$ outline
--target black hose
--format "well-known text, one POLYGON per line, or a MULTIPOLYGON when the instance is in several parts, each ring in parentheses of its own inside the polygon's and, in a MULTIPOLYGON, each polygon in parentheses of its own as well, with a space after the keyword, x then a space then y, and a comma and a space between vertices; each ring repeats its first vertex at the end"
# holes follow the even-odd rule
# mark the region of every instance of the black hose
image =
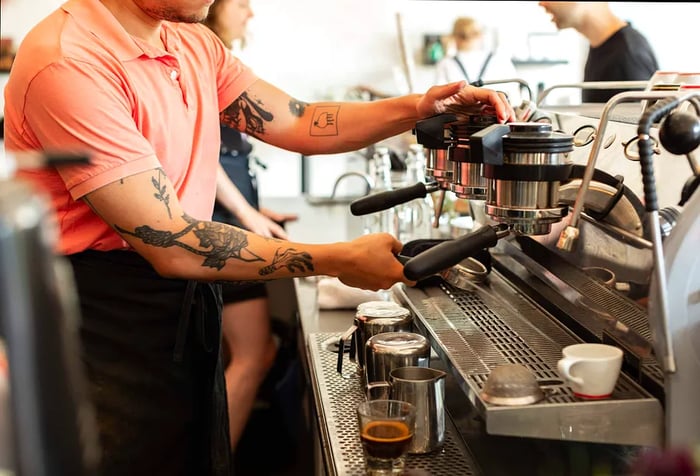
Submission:
POLYGON ((652 125, 660 119, 678 106, 679 102, 676 98, 668 98, 659 101, 652 106, 643 113, 638 126, 638 135, 640 139, 638 144, 646 210, 649 212, 658 210, 658 201, 656 191, 653 164, 653 143, 649 134, 652 125))

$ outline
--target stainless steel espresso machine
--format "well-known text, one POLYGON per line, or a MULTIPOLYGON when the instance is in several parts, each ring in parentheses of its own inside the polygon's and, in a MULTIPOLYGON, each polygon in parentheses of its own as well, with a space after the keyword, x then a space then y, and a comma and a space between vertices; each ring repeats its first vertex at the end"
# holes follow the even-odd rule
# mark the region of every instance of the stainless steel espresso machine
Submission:
POLYGON ((477 467, 485 474, 624 474, 647 453, 676 450, 690 454, 700 448, 700 413, 697 409, 700 380, 700 212, 698 145, 700 141, 700 93, 693 91, 631 91, 618 94, 605 105, 541 107, 531 121, 497 125, 494 118, 442 115, 419 122, 413 132, 427 151, 427 183, 360 199, 350 207, 354 214, 370 213, 432 192, 449 190, 470 202, 475 225, 469 234, 440 242, 405 263, 405 275, 420 285, 394 289, 396 299, 415 313, 419 330, 429 338, 441 365, 449 373, 448 410, 477 467), (579 398, 561 380, 556 367, 564 346, 582 342, 608 343, 624 350, 623 370, 611 398, 593 401, 579 398), (521 364, 532 372, 541 386, 549 388, 545 398, 532 404, 494 405, 484 398, 484 388, 493 370, 507 364, 521 364), (420 281, 485 249, 489 250, 489 279, 457 287, 445 280, 422 285, 420 281))

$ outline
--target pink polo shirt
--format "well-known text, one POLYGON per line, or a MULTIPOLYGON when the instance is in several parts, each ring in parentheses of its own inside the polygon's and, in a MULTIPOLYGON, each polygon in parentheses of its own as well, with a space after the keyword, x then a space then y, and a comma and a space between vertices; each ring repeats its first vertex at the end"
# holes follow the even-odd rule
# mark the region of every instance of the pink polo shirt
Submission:
POLYGON ((69 254, 88 249, 108 250, 128 248, 127 244, 79 198, 92 191, 122 178, 161 167, 173 184, 184 210, 192 217, 205 220, 211 219, 215 195, 215 180, 220 141, 219 112, 230 104, 257 79, 253 72, 234 57, 206 27, 198 24, 164 23, 161 36, 167 51, 155 48, 129 35, 99 0, 70 0, 35 27, 20 45, 5 91, 5 146, 8 151, 38 150, 88 153, 91 165, 73 165, 41 170, 24 171, 20 174, 50 195, 60 230, 59 253, 69 254))

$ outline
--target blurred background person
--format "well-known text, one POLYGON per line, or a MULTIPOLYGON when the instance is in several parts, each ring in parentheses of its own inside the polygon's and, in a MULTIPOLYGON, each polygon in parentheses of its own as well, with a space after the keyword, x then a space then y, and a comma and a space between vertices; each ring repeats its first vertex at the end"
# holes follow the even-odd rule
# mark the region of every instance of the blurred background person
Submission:
MULTIPOLYGON (((436 83, 444 83, 465 80, 471 84, 479 85, 479 81, 484 81, 514 79, 518 77, 515 67, 509 55, 494 48, 487 48, 484 33, 482 26, 476 19, 469 17, 458 17, 453 24, 452 32, 447 40, 446 56, 436 64, 436 83)), ((505 83, 491 86, 489 88, 505 92, 508 96, 511 104, 519 104, 521 98, 518 84, 512 83, 505 83)))
MULTIPOLYGON (((274 363, 277 353, 277 344, 272 334, 267 285, 262 282, 247 287, 223 285, 223 303, 222 328, 226 367, 225 374, 228 404, 229 431, 232 450, 235 450, 248 421, 260 387, 274 363)), ((216 200, 213 220, 247 229, 263 236, 287 239, 287 235, 282 225, 286 221, 297 220, 296 215, 280 214, 259 206, 259 198, 255 171, 251 163, 255 160, 252 154, 253 147, 246 134, 221 124, 220 166, 218 171, 216 200)), ((220 38, 227 48, 240 50, 245 43, 246 24, 254 15, 248 0, 215 0, 204 23, 220 38)))
MULTIPOLYGON (((590 45, 584 69, 583 82, 610 81, 648 81, 659 68, 656 56, 650 44, 643 34, 637 30, 627 21, 621 19, 612 12, 607 2, 538 2, 550 15, 558 30, 573 28, 586 38, 590 45)), ((582 103, 597 103, 606 102, 614 95, 626 90, 624 89, 612 90, 582 89, 582 103)))

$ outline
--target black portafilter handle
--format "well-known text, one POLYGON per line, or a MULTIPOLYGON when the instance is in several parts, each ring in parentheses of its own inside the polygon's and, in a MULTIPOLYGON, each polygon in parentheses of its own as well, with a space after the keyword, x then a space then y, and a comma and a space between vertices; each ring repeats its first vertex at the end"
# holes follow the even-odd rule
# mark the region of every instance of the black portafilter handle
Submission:
POLYGON ((478 253, 483 249, 495 246, 499 239, 509 235, 509 227, 504 224, 494 226, 486 225, 470 233, 449 241, 445 241, 419 254, 404 263, 404 274, 408 279, 415 281, 440 272, 457 264, 463 260, 478 253))
POLYGON ((417 183, 414 185, 398 189, 385 191, 373 194, 354 200, 350 205, 350 211, 355 216, 361 216, 376 212, 383 211, 400 204, 406 203, 414 199, 426 197, 428 193, 431 193, 437 190, 437 184, 432 184, 417 183))

